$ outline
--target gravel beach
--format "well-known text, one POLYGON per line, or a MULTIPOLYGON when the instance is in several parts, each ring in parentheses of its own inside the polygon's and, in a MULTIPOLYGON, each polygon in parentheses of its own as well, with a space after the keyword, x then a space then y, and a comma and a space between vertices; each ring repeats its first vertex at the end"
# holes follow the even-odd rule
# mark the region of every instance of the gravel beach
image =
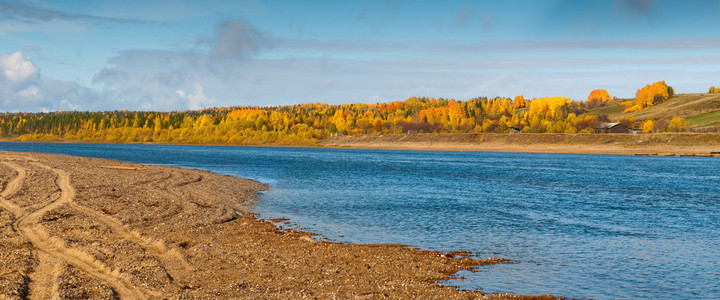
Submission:
POLYGON ((224 299, 247 298, 299 299, 358 298, 470 299, 493 298, 522 299, 555 299, 551 296, 484 295, 481 291, 461 291, 438 283, 460 270, 472 270, 478 266, 505 262, 498 258, 479 260, 468 257, 464 252, 440 253, 391 245, 363 245, 325 241, 311 233, 278 227, 272 221, 259 219, 249 211, 251 205, 268 186, 254 181, 202 171, 160 166, 131 164, 110 160, 34 153, 0 152, 0 299, 224 299))

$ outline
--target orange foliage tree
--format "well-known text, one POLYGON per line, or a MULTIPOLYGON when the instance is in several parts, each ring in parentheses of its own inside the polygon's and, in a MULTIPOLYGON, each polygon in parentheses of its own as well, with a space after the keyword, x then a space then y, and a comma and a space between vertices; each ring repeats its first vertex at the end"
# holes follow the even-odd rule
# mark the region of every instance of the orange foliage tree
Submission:
POLYGON ((521 95, 519 95, 515 97, 513 101, 513 107, 517 109, 518 108, 522 108, 527 107, 527 102, 523 96, 521 95))
POLYGON ((601 106, 607 104, 612 98, 611 96, 606 90, 602 89, 596 89, 591 92, 588 97, 587 102, 588 106, 591 107, 601 106))

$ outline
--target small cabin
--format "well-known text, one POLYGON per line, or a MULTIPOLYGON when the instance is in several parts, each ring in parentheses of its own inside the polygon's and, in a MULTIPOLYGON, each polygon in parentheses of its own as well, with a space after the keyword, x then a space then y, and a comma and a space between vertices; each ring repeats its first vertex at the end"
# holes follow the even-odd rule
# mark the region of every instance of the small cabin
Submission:
POLYGON ((630 128, 620 123, 602 123, 597 127, 595 127, 595 133, 602 133, 606 134, 613 133, 630 133, 630 128))

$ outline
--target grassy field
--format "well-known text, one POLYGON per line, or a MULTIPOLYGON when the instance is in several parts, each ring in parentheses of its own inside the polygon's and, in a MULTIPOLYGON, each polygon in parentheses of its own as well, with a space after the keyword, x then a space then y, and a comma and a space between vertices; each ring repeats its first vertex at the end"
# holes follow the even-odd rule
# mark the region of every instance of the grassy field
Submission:
POLYGON ((720 110, 714 111, 698 115, 687 118, 688 123, 691 128, 710 128, 720 126, 720 110))
POLYGON ((600 115, 606 115, 610 120, 615 121, 624 117, 633 117, 637 124, 648 119, 652 119, 665 124, 675 117, 681 117, 687 119, 689 128, 694 129, 714 129, 720 125, 720 94, 678 94, 667 101, 645 110, 628 113, 623 113, 624 108, 620 103, 624 101, 631 101, 634 99, 623 99, 612 102, 608 105, 590 110, 587 114, 600 115))
POLYGON ((586 114, 601 116, 599 115, 605 115, 614 120, 618 118, 617 116, 621 115, 625 107, 620 104, 622 102, 628 99, 622 99, 620 100, 615 100, 604 106, 598 107, 591 110, 586 114))

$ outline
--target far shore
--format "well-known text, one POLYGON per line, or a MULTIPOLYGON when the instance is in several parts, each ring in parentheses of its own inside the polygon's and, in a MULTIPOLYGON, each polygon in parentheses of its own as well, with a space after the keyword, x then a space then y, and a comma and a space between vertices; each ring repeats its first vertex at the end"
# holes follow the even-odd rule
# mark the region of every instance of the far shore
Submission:
MULTIPOLYGON (((401 150, 436 151, 535 153, 619 155, 695 156, 702 157, 720 157, 720 133, 678 133, 634 134, 536 134, 530 133, 508 134, 486 133, 479 134, 461 133, 416 133, 412 134, 370 134, 335 136, 330 137, 306 144, 286 144, 264 143, 237 145, 233 144, 192 144, 153 142, 137 144, 179 144, 186 145, 284 147, 310 147, 401 150)), ((39 141, 37 142, 84 143, 114 143, 99 141, 39 141)), ((0 141, 13 142, 13 139, 5 138, 0 141)))
POLYGON ((380 149, 442 151, 504 152, 519 153, 553 153, 576 154, 633 155, 720 156, 720 134, 714 133, 682 133, 678 134, 668 133, 658 134, 632 135, 628 134, 403 134, 344 136, 328 138, 320 141, 319 145, 325 147, 380 149))

